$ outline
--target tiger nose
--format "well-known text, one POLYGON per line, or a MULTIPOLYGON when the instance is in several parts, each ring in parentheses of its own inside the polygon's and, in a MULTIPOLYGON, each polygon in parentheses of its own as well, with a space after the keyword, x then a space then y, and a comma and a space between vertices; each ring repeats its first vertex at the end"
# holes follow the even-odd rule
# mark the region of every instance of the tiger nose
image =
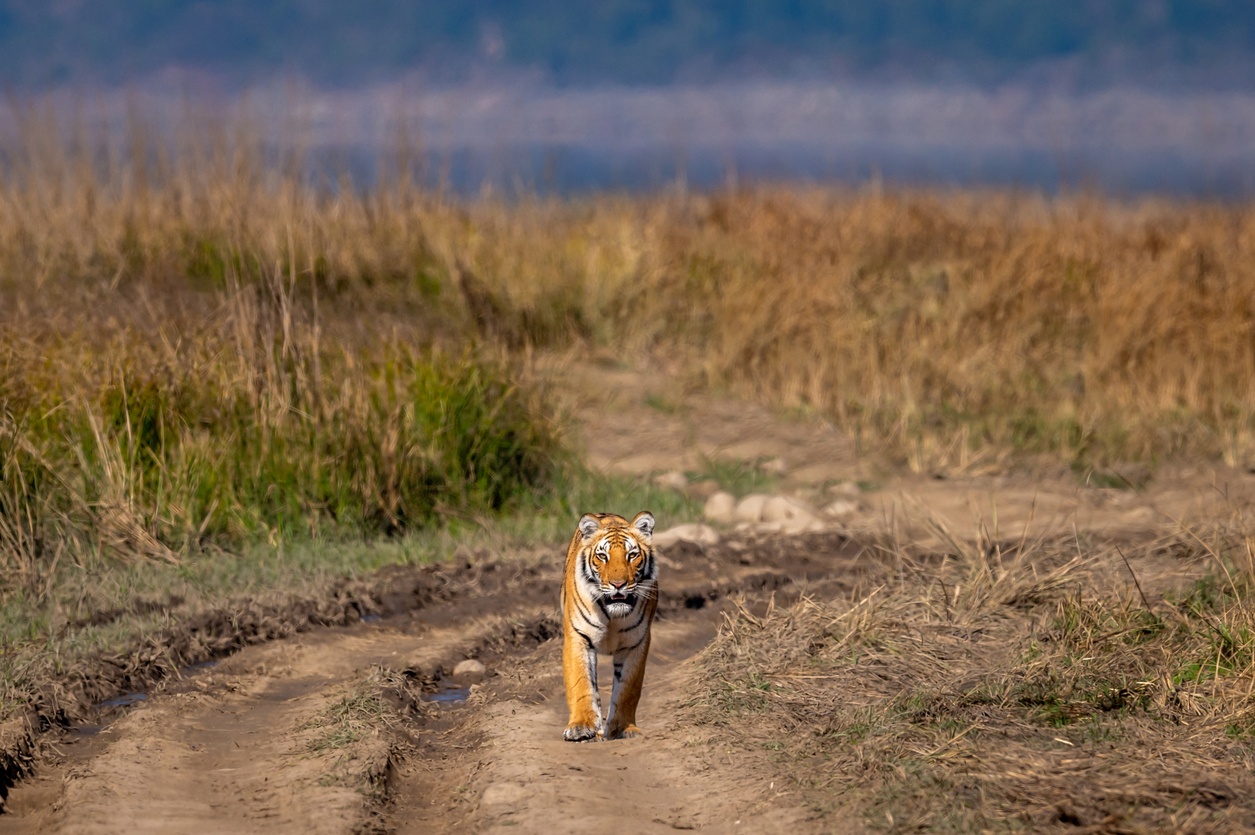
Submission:
POLYGON ((621 591, 626 585, 626 581, 616 581, 610 580, 609 585, 616 591, 621 591))

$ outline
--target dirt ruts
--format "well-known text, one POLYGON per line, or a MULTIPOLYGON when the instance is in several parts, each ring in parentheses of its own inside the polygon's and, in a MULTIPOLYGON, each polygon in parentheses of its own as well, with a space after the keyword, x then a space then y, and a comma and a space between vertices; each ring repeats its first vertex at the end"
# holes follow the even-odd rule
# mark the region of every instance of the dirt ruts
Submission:
POLYGON ((556 600, 561 565, 547 554, 505 559, 472 559, 433 569, 390 569, 348 597, 368 621, 344 627, 277 629, 261 644, 256 630, 226 647, 239 650, 207 669, 169 673, 100 731, 85 725, 46 740, 41 768, 11 791, 0 832, 212 832, 493 831, 566 831, 606 823, 660 831, 743 819, 760 832, 784 827, 792 814, 777 811, 753 782, 734 791, 740 778, 696 757, 688 745, 695 730, 677 723, 675 705, 684 698, 685 662, 713 636, 727 601, 793 596, 800 581, 852 583, 867 562, 859 545, 835 533, 796 539, 789 548, 736 542, 705 548, 680 543, 663 554, 663 594, 641 712, 645 739, 579 746, 562 742, 563 707, 556 600), (375 697, 382 682, 418 693, 434 693, 459 659, 482 659, 489 676, 458 706, 375 697), (731 805, 711 798, 713 787, 713 795, 745 798, 731 805))

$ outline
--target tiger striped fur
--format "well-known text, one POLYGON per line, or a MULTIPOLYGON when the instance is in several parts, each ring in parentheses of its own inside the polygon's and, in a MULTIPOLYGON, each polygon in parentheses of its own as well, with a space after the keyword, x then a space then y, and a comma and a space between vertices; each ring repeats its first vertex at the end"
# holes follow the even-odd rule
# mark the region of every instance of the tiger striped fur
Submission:
POLYGON ((561 599, 563 626, 563 674, 570 719, 562 737, 568 741, 627 738, 639 735, 636 718, 658 595, 657 562, 651 542, 655 518, 644 510, 630 520, 614 514, 586 514, 580 520, 567 552, 561 599), (597 653, 613 656, 614 676, 608 712, 603 722, 597 685, 597 653))

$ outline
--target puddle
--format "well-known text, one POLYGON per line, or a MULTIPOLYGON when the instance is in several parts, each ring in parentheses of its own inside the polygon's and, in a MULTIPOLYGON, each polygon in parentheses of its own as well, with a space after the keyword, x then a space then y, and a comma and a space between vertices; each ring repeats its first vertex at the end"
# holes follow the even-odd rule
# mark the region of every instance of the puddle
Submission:
POLYGON ((105 700, 94 706, 98 709, 107 708, 123 708, 130 707, 148 700, 148 695, 144 693, 130 693, 105 700))
POLYGON ((370 624, 379 622, 382 620, 382 616, 378 614, 369 614, 361 616, 361 623, 370 624))
POLYGON ((435 693, 423 694, 421 700, 451 706, 465 703, 469 697, 470 688, 458 685, 453 682, 441 680, 435 693))

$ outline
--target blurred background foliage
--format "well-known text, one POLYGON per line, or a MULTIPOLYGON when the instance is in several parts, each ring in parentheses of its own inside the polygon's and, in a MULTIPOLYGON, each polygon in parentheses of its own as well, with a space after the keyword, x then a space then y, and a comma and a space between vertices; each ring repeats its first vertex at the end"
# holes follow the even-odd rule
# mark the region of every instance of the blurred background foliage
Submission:
POLYGON ((692 0, 612 0, 583 4, 538 0, 368 0, 350 4, 316 0, 257 0, 108 2, 4 0, 0 4, 0 79, 12 87, 35 87, 82 82, 122 84, 172 67, 209 73, 230 83, 279 72, 295 73, 319 84, 352 85, 417 70, 434 79, 453 80, 485 67, 530 68, 559 85, 701 82, 748 75, 801 76, 838 72, 996 83, 1042 65, 1061 65, 1077 83, 1171 79, 1248 87, 1255 34, 1255 6, 1240 0, 1111 0, 1107 2, 1025 3, 1014 0, 741 0, 715 3, 692 0))

